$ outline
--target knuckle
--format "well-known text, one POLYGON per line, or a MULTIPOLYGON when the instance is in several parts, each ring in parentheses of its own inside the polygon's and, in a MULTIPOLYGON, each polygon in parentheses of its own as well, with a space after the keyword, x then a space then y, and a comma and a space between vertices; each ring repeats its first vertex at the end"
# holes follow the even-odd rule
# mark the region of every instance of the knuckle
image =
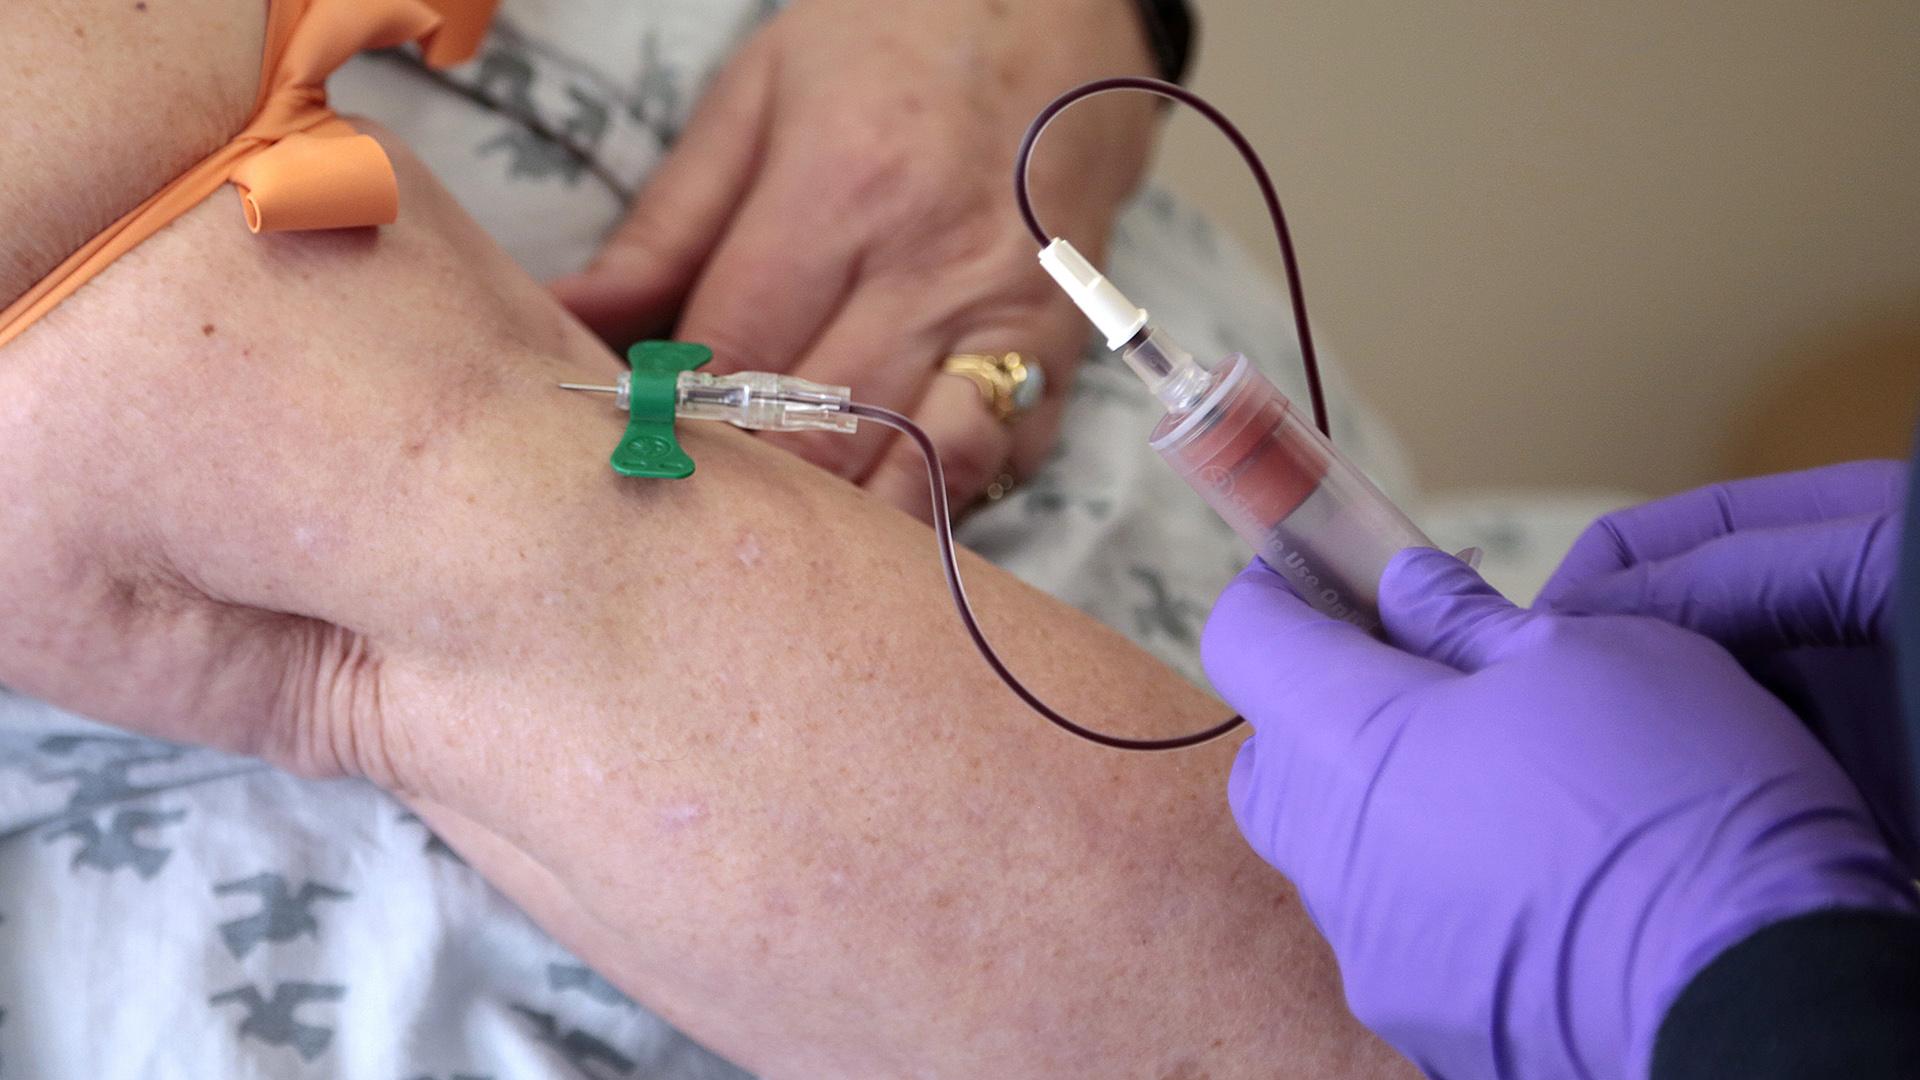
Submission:
POLYGON ((840 208, 865 215, 879 223, 911 230, 917 236, 946 231, 955 223, 977 215, 988 201, 988 189, 970 179, 974 173, 951 139, 929 138, 930 133, 905 127, 895 120, 878 119, 851 124, 831 160, 837 163, 833 188, 840 208))
POLYGON ((1020 248, 1007 246, 1005 232, 986 229, 994 235, 955 239, 956 244, 977 243, 978 247, 951 262, 927 261, 916 272, 950 301, 940 312, 934 330, 960 341, 978 343, 988 350, 1008 346, 1036 352, 1052 367, 1069 358, 1077 360, 1091 331, 1065 297, 1042 275, 1036 281, 1026 273, 1029 259, 1021 257, 1020 248), (986 337, 986 330, 998 331, 1000 336, 986 337))
POLYGON ((1697 663, 1703 658, 1698 646, 1706 644, 1705 639, 1655 618, 1631 614, 1606 614, 1602 615, 1559 615, 1536 618, 1520 629, 1514 641, 1514 652, 1576 660, 1582 663, 1605 665, 1625 660, 1636 663, 1648 662, 1663 666, 1679 663, 1697 663))
POLYGON ((912 152, 887 125, 879 123, 855 123, 842 133, 839 146, 831 156, 836 180, 833 190, 840 202, 856 207, 890 207, 910 197, 918 197, 927 186, 912 152))
POLYGON ((1631 551, 1620 525, 1620 512, 1616 511, 1601 516, 1593 521, 1577 536, 1569 551, 1581 553, 1591 559, 1603 553, 1615 564, 1622 566, 1630 564, 1631 551))
POLYGON ((978 287, 991 287, 994 292, 1018 293, 1024 291, 1038 293, 1036 285, 1053 286, 1042 276, 1033 275, 1031 239, 1019 228, 1011 207, 997 207, 991 194, 976 183, 948 184, 927 193, 920 203, 909 206, 921 228, 928 233, 924 248, 938 259, 946 273, 958 273, 978 287))
POLYGON ((1589 523, 1576 538, 1575 546, 1598 547, 1612 550, 1617 553, 1623 550, 1619 521, 1621 511, 1614 511, 1599 516, 1589 523))

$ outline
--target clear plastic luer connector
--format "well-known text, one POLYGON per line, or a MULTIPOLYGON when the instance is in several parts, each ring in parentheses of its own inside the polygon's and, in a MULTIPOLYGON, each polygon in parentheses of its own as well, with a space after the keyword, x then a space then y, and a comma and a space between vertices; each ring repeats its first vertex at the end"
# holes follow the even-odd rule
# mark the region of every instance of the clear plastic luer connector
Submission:
MULTIPOLYGON (((766 372, 746 372, 719 376, 689 370, 677 376, 675 414, 679 418, 726 422, 745 429, 775 431, 822 430, 849 433, 857 431, 858 418, 849 411, 851 392, 849 387, 820 384, 800 378, 766 372)), ((625 412, 630 406, 632 385, 631 373, 622 373, 613 389, 615 407, 625 412)))
POLYGON ((821 384, 796 377, 765 372, 744 372, 720 376, 690 370, 678 376, 676 414, 680 418, 723 421, 745 429, 773 431, 824 430, 849 433, 856 431, 859 419, 848 410, 851 388, 821 384))
POLYGON ((1121 349, 1121 357, 1170 412, 1185 412, 1201 400, 1213 387, 1214 375, 1199 365, 1190 353, 1159 328, 1149 324, 1143 328, 1130 343, 1121 349))

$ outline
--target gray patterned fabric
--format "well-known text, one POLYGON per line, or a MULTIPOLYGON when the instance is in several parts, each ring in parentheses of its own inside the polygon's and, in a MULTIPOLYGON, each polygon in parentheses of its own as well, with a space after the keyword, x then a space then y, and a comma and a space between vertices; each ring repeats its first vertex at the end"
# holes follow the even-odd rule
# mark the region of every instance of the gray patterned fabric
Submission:
MULTIPOLYGON (((552 942, 398 805, 364 783, 300 781, 248 760, 124 736, 0 690, 0 1078, 281 1077, 423 1080, 564 1077, 705 1080, 743 1075, 639 1006, 552 942)), ((480 59, 448 75, 430 75, 399 53, 361 58, 335 81, 338 105, 382 120, 412 142, 469 209, 531 272, 546 278, 581 266, 681 128, 707 77, 775 5, 759 0, 509 0, 480 59)), ((965 523, 962 539, 984 554, 1123 631, 1181 671, 1197 677, 1196 639, 1211 599, 1248 554, 1143 444, 1154 408, 1121 366, 1095 349, 1074 390, 1061 447, 1038 477, 965 523)), ((1207 355, 1247 351, 1291 394, 1302 389, 1283 295, 1202 217, 1161 192, 1148 192, 1120 223, 1112 273, 1187 345, 1207 355)), ((1528 595, 1580 525, 1615 499, 1563 497, 1470 501, 1428 520, 1438 541, 1487 546, 1489 575, 1515 595, 1528 595)), ((1336 369, 1330 387, 1341 445, 1397 499, 1413 496, 1394 444, 1354 401, 1336 369)))

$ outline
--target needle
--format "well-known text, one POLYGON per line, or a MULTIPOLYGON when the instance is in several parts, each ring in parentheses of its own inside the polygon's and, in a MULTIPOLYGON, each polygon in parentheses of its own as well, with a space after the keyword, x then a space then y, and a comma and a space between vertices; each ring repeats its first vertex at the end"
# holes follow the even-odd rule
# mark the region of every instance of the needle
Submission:
POLYGON ((607 394, 617 394, 621 391, 616 387, 569 383, 559 383, 559 387, 566 390, 607 394))

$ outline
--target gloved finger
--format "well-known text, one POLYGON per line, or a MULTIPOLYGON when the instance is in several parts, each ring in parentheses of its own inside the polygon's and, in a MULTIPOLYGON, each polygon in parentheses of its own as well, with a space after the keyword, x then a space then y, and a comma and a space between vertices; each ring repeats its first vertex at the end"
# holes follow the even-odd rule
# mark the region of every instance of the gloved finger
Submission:
MULTIPOLYGON (((1302 852, 1298 839, 1304 835, 1319 839, 1334 827, 1316 801, 1322 790, 1316 775, 1305 781, 1290 768, 1309 764, 1303 755, 1289 753, 1279 740, 1256 733, 1238 747, 1229 775, 1227 787, 1228 804, 1238 828, 1258 855, 1300 886, 1298 899, 1318 931, 1326 932, 1315 903, 1318 890, 1306 886, 1312 869, 1309 852, 1302 852)), ((1350 835, 1351 824, 1343 823, 1342 837, 1350 835)))
POLYGON ((1751 478, 1716 484, 1603 516, 1581 534, 1539 595, 1539 604, 1556 605, 1561 594, 1581 580, 1622 570, 1637 563, 1671 557, 1720 536, 1750 529, 1764 529, 1886 512, 1902 505, 1906 473, 1902 463, 1884 460, 1845 463, 1806 471, 1751 478))
POLYGON ((1449 554, 1430 548, 1413 548, 1398 553, 1383 574, 1380 586, 1380 611, 1391 640, 1413 654, 1469 674, 1499 660, 1527 627, 1544 616, 1516 607, 1483 580, 1475 570, 1449 554))
POLYGON ((744 197, 757 170, 771 113, 771 66, 744 55, 720 74, 670 153, 634 199, 624 218, 586 268, 549 284, 556 297, 599 336, 617 348, 666 332, 744 197))
POLYGON ((1309 738, 1344 740, 1386 703, 1410 689, 1455 674, 1442 667, 1392 648, 1352 625, 1317 612, 1300 599, 1278 574, 1256 560, 1227 586, 1210 614, 1201 639, 1202 663, 1215 690, 1257 729, 1286 739, 1309 738))
MULTIPOLYGON (((940 453, 949 498, 956 513, 976 500, 1010 465, 1014 444, 1013 431, 993 414, 974 385, 965 379, 948 375, 935 377, 913 418, 924 428, 940 453)), ((894 438, 865 483, 867 490, 926 522, 932 520, 928 472, 916 443, 905 438, 894 438)))
POLYGON ((1710 637, 1734 652, 1814 646, 1855 646, 1888 639, 1900 532, 1889 515, 1882 513, 1831 522, 1783 528, 1747 530, 1716 538, 1670 558, 1645 562, 1569 585, 1554 602, 1555 610, 1584 613, 1635 614, 1659 618, 1710 637))

